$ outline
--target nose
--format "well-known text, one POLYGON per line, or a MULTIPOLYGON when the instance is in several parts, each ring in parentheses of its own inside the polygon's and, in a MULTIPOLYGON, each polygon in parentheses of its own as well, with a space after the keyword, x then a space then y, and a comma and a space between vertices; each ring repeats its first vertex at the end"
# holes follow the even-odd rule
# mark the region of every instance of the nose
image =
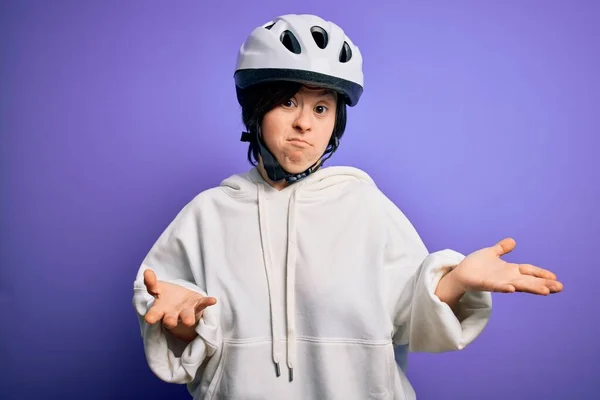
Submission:
POLYGON ((312 122, 311 119, 312 118, 311 111, 308 107, 299 106, 296 117, 294 121, 294 129, 300 133, 304 133, 310 131, 312 122))

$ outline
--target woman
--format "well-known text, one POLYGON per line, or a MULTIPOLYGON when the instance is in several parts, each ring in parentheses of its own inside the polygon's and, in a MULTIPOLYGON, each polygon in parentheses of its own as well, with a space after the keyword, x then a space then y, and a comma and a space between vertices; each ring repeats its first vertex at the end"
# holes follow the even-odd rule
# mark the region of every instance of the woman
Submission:
POLYGON ((490 317, 491 291, 547 294, 563 290, 553 273, 529 264, 508 264, 499 257, 515 248, 511 238, 465 256, 449 249, 429 254, 411 223, 362 170, 348 167, 323 167, 323 162, 337 150, 346 125, 346 106, 356 106, 363 89, 362 61, 360 51, 337 25, 312 15, 285 15, 255 29, 240 49, 235 77, 238 99, 242 107, 242 117, 247 129, 241 139, 249 142, 248 159, 255 165, 249 172, 228 177, 220 186, 204 191, 186 205, 153 246, 140 267, 134 285, 134 298, 148 363, 153 372, 163 381, 186 384, 194 398, 269 399, 415 399, 415 394, 403 371, 407 351, 437 352, 463 349, 479 335, 490 317))

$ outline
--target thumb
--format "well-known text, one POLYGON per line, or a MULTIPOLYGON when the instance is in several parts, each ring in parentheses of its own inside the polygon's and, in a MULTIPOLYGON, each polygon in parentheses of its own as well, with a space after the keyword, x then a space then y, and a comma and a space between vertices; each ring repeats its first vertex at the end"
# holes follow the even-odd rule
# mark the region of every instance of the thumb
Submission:
POLYGON ((504 238, 495 245, 492 248, 498 257, 509 253, 516 247, 516 243, 514 239, 510 238, 504 238))
POLYGON ((158 295, 157 288, 157 279, 155 273, 150 269, 146 269, 144 272, 144 283, 147 289, 148 293, 154 296, 158 295))

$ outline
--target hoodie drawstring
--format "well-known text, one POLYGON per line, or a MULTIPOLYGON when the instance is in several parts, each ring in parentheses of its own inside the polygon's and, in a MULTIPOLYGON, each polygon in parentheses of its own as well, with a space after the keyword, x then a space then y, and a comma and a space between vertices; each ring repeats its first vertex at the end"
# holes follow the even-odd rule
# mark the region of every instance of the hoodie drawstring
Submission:
MULTIPOLYGON (((296 359, 296 338, 295 315, 295 271, 297 251, 296 236, 296 191, 300 185, 294 187, 290 197, 288 208, 288 221, 287 231, 288 235, 287 248, 286 273, 286 313, 287 335, 286 343, 287 351, 287 364, 289 371, 289 380, 293 381, 293 371, 296 359)), ((272 356, 276 371, 276 376, 280 376, 280 370, 281 344, 278 335, 280 331, 277 325, 279 320, 276 314, 276 307, 274 307, 274 298, 272 264, 270 241, 268 226, 268 216, 265 204, 263 185, 258 184, 258 193, 259 226, 270 305, 272 340, 272 356)))
POLYGON ((295 300, 295 272, 297 251, 296 236, 296 215, 295 210, 296 200, 296 191, 298 187, 295 187, 290 197, 288 209, 288 242, 287 251, 286 274, 286 301, 287 307, 286 311, 287 333, 287 363, 289 370, 289 380, 293 381, 293 369, 295 365, 296 357, 295 300))
POLYGON ((259 227, 266 276, 269 298, 271 319, 272 341, 272 356, 276 371, 276 375, 280 377, 280 368, 279 364, 280 352, 279 346, 280 346, 278 335, 279 330, 276 326, 278 320, 274 306, 271 265, 272 265, 270 245, 270 239, 268 235, 267 220, 267 216, 265 206, 263 199, 264 193, 264 187, 260 184, 257 185, 258 189, 259 227))

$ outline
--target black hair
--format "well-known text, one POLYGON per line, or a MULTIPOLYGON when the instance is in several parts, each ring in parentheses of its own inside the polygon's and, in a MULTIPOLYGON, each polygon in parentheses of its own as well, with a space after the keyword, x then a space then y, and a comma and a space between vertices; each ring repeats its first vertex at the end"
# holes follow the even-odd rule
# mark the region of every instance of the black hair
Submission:
MULTIPOLYGON (((242 120, 247 130, 252 135, 249 135, 249 144, 247 156, 249 163, 254 166, 258 165, 259 153, 259 145, 257 141, 256 133, 260 126, 265 115, 274 108, 283 104, 297 93, 303 85, 299 83, 287 81, 278 81, 266 83, 258 84, 245 89, 237 89, 242 111, 242 120)), ((346 127, 347 115, 345 96, 338 93, 337 98, 336 112, 334 128, 332 134, 329 144, 326 149, 325 154, 328 154, 336 150, 337 144, 343 135, 346 127)))

